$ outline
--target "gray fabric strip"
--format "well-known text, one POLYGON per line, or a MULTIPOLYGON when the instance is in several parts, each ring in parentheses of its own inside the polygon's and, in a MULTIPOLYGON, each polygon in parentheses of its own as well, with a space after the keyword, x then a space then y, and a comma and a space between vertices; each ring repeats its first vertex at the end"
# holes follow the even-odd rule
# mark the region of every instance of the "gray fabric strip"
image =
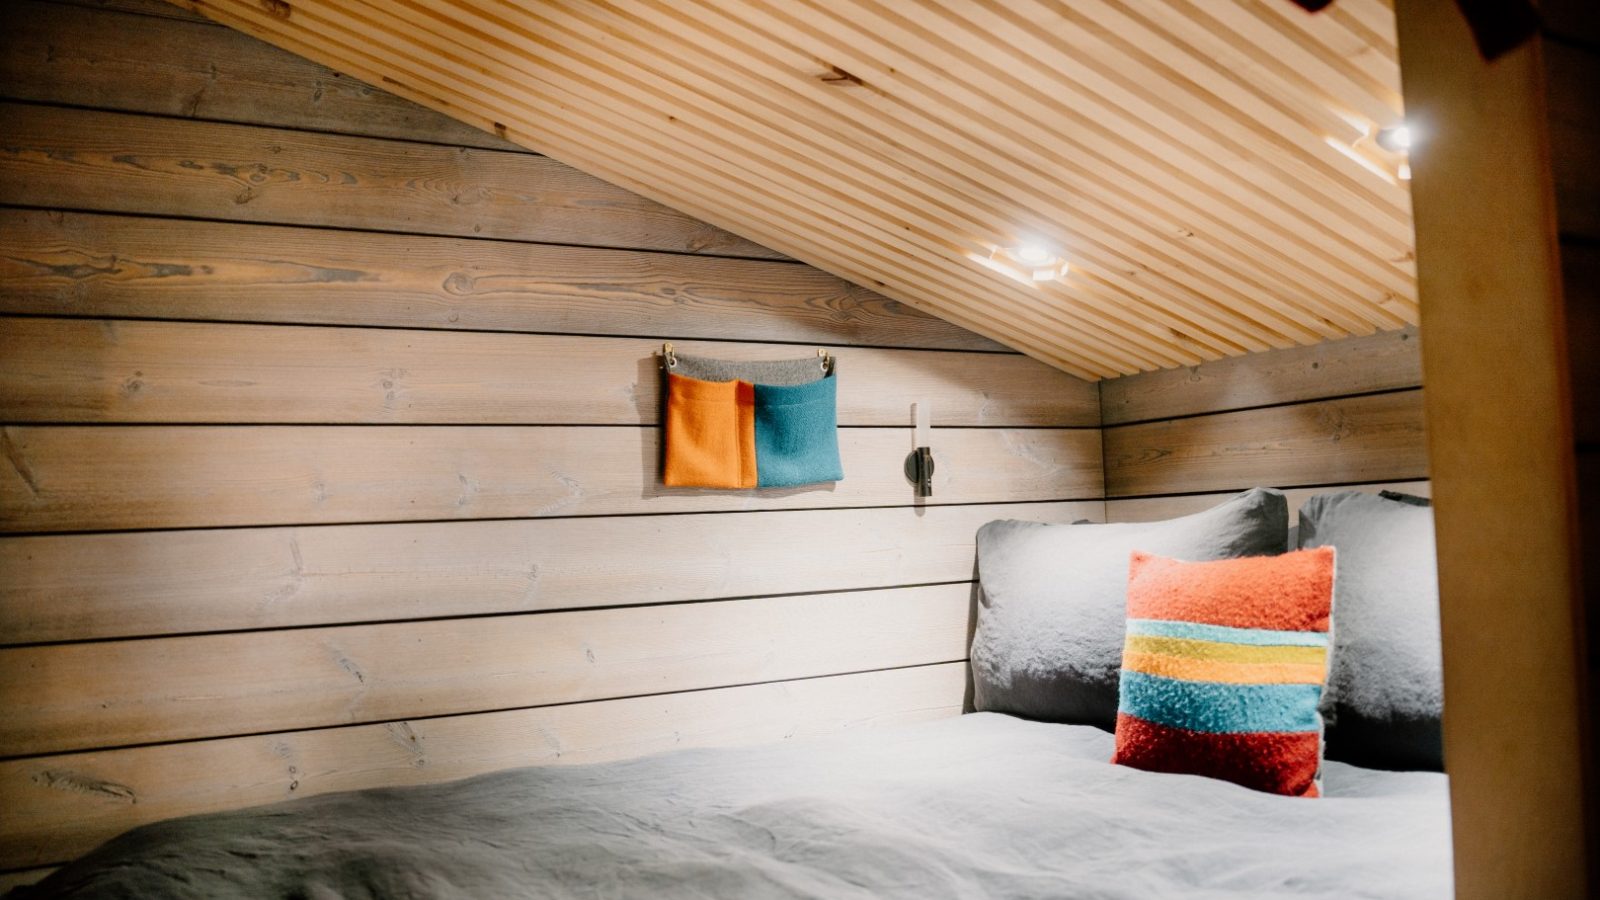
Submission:
MULTIPOLYGON (((668 367, 663 363, 665 370, 673 374, 703 381, 720 382, 740 380, 756 384, 779 386, 795 386, 820 381, 825 375, 819 358, 814 357, 792 360, 770 361, 736 361, 694 356, 677 353, 677 365, 668 367)), ((838 360, 832 359, 830 369, 836 370, 838 360)))

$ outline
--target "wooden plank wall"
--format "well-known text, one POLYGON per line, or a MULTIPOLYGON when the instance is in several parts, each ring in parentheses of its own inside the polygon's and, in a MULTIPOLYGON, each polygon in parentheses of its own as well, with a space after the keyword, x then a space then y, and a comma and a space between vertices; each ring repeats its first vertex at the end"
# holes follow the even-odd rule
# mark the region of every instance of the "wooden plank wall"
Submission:
POLYGON ((1066 521, 1103 515, 1098 391, 977 336, 328 70, 153 0, 6 3, 0 67, 0 421, 0 709, 0 883, 21 883, 139 822, 336 790, 444 779, 521 764, 590 762, 685 745, 762 740, 958 713, 965 701, 975 528, 997 516, 1066 521), (802 356, 825 344, 839 359, 844 482, 833 487, 754 493, 665 490, 656 483, 658 400, 654 352, 665 338, 692 352, 746 358, 802 356), (916 506, 901 473, 913 401, 932 402, 939 475, 931 503, 916 506))
POLYGON ((1145 521, 1198 511, 1239 490, 1258 485, 1287 488, 1293 509, 1314 493, 1346 487, 1375 490, 1385 488, 1427 494, 1427 464, 1423 420, 1419 341, 1414 328, 1300 348, 1280 350, 1101 382, 1108 521, 1145 521))

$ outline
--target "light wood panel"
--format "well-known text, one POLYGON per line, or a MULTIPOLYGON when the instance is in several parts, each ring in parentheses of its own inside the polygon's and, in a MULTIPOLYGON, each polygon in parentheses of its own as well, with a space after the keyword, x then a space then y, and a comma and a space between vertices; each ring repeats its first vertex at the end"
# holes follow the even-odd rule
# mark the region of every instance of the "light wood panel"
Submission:
MULTIPOLYGON (((0 311, 39 314, 397 326, 444 329, 636 335, 997 351, 1000 345, 808 266, 771 261, 493 241, 0 208, 0 239, 9 251, 0 261, 0 311)), ((1066 394, 1070 378, 1055 378, 1066 394)))
MULTIPOLYGON (((661 342, 653 340, 306 327, 222 325, 0 317, 0 417, 12 421, 60 422, 369 423, 532 423, 652 425, 659 422, 661 342)), ((840 425, 909 426, 911 403, 929 402, 940 426, 1096 425, 1095 387, 1018 355, 834 348, 840 363, 838 408, 840 425)), ((738 359, 815 357, 813 349, 755 344, 677 342, 678 352, 738 359)))
POLYGON ((361 0, 304 0, 279 17, 246 0, 181 0, 184 6, 484 127, 503 126, 507 137, 891 296, 915 304, 1078 374, 1111 376, 1416 322, 1408 195, 1394 175, 1399 159, 1374 153, 1364 164, 1338 149, 1401 116, 1391 15, 1380 0, 1344 0, 1340 14, 1309 21, 1244 3, 1140 5, 1106 2, 980 7, 956 3, 810 3, 797 7, 742 0, 705 0, 691 7, 625 2, 612 5, 509 4, 480 0, 423 0, 398 6, 361 0), (1065 250, 1076 270, 1063 284, 1020 285, 973 258, 1030 238, 1065 250))
POLYGON ((591 763, 677 748, 767 742, 960 714, 967 666, 957 663, 780 683, 483 714, 416 720, 0 762, 0 795, 11 799, 7 815, 0 817, 0 865, 25 866, 69 858, 130 827, 160 819, 369 787, 444 781, 517 766, 591 763))
POLYGON ((203 119, 241 122, 505 150, 524 150, 501 138, 234 31, 211 32, 218 26, 198 18, 176 23, 148 13, 186 14, 181 8, 158 2, 137 5, 135 15, 34 0, 10 0, 5 16, 9 39, 0 47, 0 86, 7 98, 203 119))
POLYGON ((959 583, 937 586, 522 615, 0 649, 0 700, 8 712, 0 727, 0 756, 150 743, 661 693, 965 660, 974 586, 959 583))
POLYGON ((1413 479, 1428 475, 1420 389, 1106 428, 1104 435, 1107 497, 1214 492, 1258 484, 1291 486, 1413 479))
POLYGON ((1415 328, 1210 362, 1203 365, 1102 381, 1101 386, 1102 422, 1112 425, 1197 414, 1420 386, 1422 382, 1420 347, 1415 328))
MULTIPOLYGON (((740 492, 661 487, 657 473, 659 429, 634 427, 264 426, 178 427, 7 426, 0 433, 9 465, 0 470, 0 531, 23 532, 433 520, 908 505, 913 497, 902 467, 912 441, 911 429, 842 429, 839 434, 845 481, 801 488, 740 492)), ((1095 498, 1101 491, 1100 433, 1087 429, 947 429, 937 432, 933 504, 1095 498)))
MULTIPOLYGON (((1195 494, 1161 497, 1111 500, 1106 502, 1106 522, 1143 522, 1158 521, 1204 511, 1235 495, 1230 491, 1210 494, 1195 494)), ((1287 498, 1291 525, 1295 523, 1299 508, 1312 496, 1335 491, 1356 490, 1372 493, 1386 490, 1426 497, 1431 497, 1431 484, 1428 480, 1350 485, 1337 487, 1291 488, 1284 491, 1287 498)))
POLYGON ((966 581, 974 574, 974 535, 981 525, 998 517, 1063 523, 1103 517, 1099 500, 1081 502, 628 517, 213 530, 0 538, 0 633, 6 642, 25 643, 518 612, 966 581))
POLYGON ((8 121, 7 153, 0 155, 0 202, 47 207, 295 224, 758 257, 775 257, 771 251, 544 157, 528 154, 44 106, 0 104, 0 117, 8 121))
POLYGON ((1580 596, 1578 521, 1556 230, 1558 204, 1550 174, 1552 143, 1545 102, 1546 74, 1538 39, 1487 64, 1477 54, 1471 33, 1453 5, 1409 0, 1398 4, 1408 114, 1429 135, 1413 160, 1431 474, 1434 483, 1443 642, 1444 748, 1450 774, 1456 893, 1465 900, 1511 896, 1586 897, 1586 830, 1595 829, 1593 783, 1585 784, 1582 735, 1585 713, 1576 611, 1580 596))

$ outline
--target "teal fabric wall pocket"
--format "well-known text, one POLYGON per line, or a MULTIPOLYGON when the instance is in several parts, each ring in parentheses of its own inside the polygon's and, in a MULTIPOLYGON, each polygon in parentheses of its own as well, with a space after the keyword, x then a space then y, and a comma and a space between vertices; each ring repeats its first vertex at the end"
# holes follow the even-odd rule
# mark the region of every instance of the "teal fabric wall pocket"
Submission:
POLYGON ((759 487, 786 487, 843 480, 843 474, 837 438, 836 372, 830 371, 827 376, 807 384, 791 385, 754 384, 754 427, 759 487))

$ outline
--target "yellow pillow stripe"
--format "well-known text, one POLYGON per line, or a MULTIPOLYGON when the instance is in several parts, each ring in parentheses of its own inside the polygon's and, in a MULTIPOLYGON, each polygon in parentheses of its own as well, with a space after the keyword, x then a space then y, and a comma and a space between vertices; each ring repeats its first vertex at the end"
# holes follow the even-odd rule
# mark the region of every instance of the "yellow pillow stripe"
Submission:
POLYGON ((1249 645, 1199 640, 1141 635, 1129 635, 1126 639, 1125 652, 1164 655, 1199 660, 1211 660, 1244 663, 1313 664, 1325 667, 1327 650, 1323 647, 1280 645, 1249 645))
POLYGON ((1270 684, 1281 683, 1322 684, 1325 669, 1321 664, 1299 663, 1246 663, 1131 652, 1124 655, 1123 669, 1188 681, 1202 681, 1238 684, 1270 684))

